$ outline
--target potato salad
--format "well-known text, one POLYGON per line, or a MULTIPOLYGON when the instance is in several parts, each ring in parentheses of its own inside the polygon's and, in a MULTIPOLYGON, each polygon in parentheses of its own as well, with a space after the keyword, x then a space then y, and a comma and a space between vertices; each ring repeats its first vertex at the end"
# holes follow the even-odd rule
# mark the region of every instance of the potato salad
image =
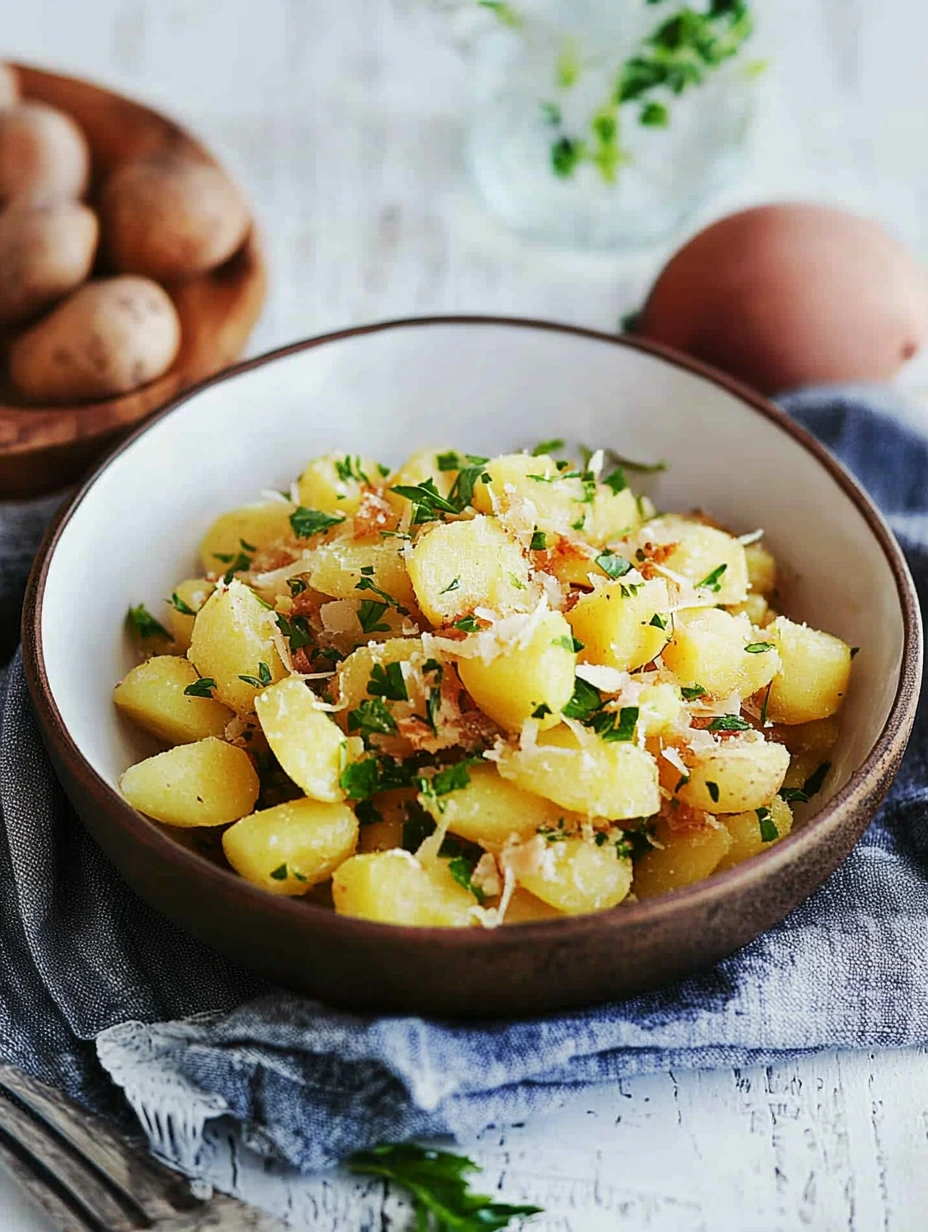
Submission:
POLYGON ((758 530, 738 537, 701 512, 661 513, 629 486, 628 477, 651 468, 598 449, 571 460, 558 440, 532 450, 489 458, 439 448, 417 452, 396 471, 360 455, 329 454, 312 460, 288 494, 273 492, 218 517, 199 544, 200 574, 180 581, 156 614, 139 604, 128 617, 142 659, 114 689, 117 708, 166 747, 125 771, 119 786, 130 805, 165 826, 214 835, 215 852, 245 879, 273 894, 305 897, 349 916, 410 926, 486 927, 602 911, 688 886, 762 852, 791 832, 793 804, 809 800, 824 784, 855 651, 837 638, 778 612, 777 565, 758 530))

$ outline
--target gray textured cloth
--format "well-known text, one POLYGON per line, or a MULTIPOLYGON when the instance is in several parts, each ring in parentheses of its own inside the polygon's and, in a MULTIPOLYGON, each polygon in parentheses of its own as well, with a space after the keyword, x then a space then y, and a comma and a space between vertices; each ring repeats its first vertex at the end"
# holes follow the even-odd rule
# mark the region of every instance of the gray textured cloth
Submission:
MULTIPOLYGON (((4 820, 0 852, 0 1054, 98 1107, 119 1111, 109 1073, 126 1093, 158 1150, 195 1175, 202 1132, 212 1118, 231 1117, 254 1148, 302 1168, 315 1168, 374 1141, 448 1132, 461 1135, 553 1105, 566 1089, 658 1069, 767 1062, 808 1049, 928 1044, 928 726, 923 710, 902 772, 882 813, 845 865, 788 919, 706 975, 621 1004, 526 1022, 465 1027, 410 1018, 360 1019, 267 987, 185 936, 139 901, 122 883, 71 813, 49 769, 30 710, 18 658, 4 680, 0 742, 0 801, 4 820)), ((891 518, 924 598, 928 579, 928 441, 872 409, 872 398, 827 391, 790 399, 788 406, 858 474, 891 518)), ((9 537, 0 517, 0 557, 9 537)), ((10 578, 9 558, 0 563, 0 578, 10 578)), ((14 550, 20 563, 29 552, 21 541, 14 550)))

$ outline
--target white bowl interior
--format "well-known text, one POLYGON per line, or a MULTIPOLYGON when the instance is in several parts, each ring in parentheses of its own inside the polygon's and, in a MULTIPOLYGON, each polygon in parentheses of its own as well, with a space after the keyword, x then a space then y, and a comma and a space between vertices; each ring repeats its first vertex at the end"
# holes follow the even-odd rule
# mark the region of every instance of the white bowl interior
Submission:
POLYGON ((739 534, 763 527, 768 545, 789 572, 788 613, 861 646, 831 774, 819 804, 839 790, 870 752, 888 716, 899 680, 904 642, 903 620, 893 572, 865 518, 825 467, 777 424, 716 384, 660 358, 593 338, 515 325, 452 322, 397 327, 336 340, 270 362, 205 389, 155 424, 106 467, 67 521, 50 562, 41 616, 44 656, 52 696, 77 746, 97 773, 113 786, 124 769, 152 748, 115 713, 111 688, 135 661, 123 626, 127 607, 143 601, 157 615, 179 579, 196 574, 196 543, 215 515, 272 488, 287 488, 310 456, 328 450, 362 452, 394 465, 415 448, 434 443, 486 455, 528 446, 550 437, 612 447, 627 457, 668 460, 669 470, 649 481, 648 490, 661 509, 704 508, 739 534))

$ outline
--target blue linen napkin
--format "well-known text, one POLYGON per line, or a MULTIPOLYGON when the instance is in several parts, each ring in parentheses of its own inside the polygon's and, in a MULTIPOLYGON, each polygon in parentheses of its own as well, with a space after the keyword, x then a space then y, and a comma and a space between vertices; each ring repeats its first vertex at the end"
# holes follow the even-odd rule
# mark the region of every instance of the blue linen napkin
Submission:
MULTIPOLYGON (((142 903, 124 884, 74 817, 50 769, 36 730, 18 655, 0 681, 0 810, 0 1059, 11 1061, 98 1109, 126 1116, 116 1089, 123 1090, 158 1152, 195 1177, 203 1135, 216 1132, 217 1118, 233 1118, 249 1147, 300 1168, 314 1170, 374 1142, 437 1134, 469 1135, 492 1123, 508 1123, 556 1104, 567 1090, 658 1069, 763 1064, 813 1049, 895 1047, 928 1043, 928 712, 923 708, 901 773, 879 817, 843 867, 788 919, 709 973, 630 1001, 527 1022, 461 1026, 409 1017, 365 1018, 340 1013, 266 985, 189 938, 142 903)), ((899 405, 886 392, 823 390, 788 397, 783 403, 857 473, 889 517, 904 548, 923 599, 928 588, 928 441, 898 420, 899 405)), ((28 516, 0 509, 0 586, 10 586, 2 558, 9 525, 15 525, 20 561, 28 516)))

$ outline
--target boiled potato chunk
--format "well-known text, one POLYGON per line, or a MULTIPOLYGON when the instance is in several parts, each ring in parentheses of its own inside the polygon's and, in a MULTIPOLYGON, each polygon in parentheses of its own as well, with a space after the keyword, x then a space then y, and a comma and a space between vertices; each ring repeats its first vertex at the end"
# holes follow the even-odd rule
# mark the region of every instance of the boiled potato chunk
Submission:
POLYGON ((403 663, 417 657, 424 661, 421 638, 391 638, 377 644, 358 647, 338 666, 337 674, 339 699, 346 704, 339 713, 344 715, 357 708, 362 701, 370 696, 369 687, 375 667, 385 667, 392 663, 403 663))
POLYGON ((215 696, 238 713, 246 715, 254 711, 256 694, 264 687, 283 678, 287 673, 278 653, 272 634, 276 619, 251 590, 234 578, 230 585, 213 593, 196 617, 188 657, 201 675, 215 680, 215 696), (245 675, 261 682, 256 685, 240 678, 245 675))
POLYGON ((782 786, 789 762, 789 753, 782 745, 764 740, 756 733, 726 737, 710 750, 700 751, 689 769, 689 780, 678 792, 679 799, 693 808, 716 814, 738 813, 768 805, 782 786))
POLYGON ((748 591, 748 574, 744 547, 737 539, 714 527, 678 515, 668 514, 648 522, 645 528, 648 539, 657 544, 675 544, 674 548, 662 561, 662 565, 686 578, 696 586, 725 566, 710 586, 702 592, 707 604, 729 605, 742 602, 748 591))
POLYGON ((439 459, 443 457, 449 457, 455 452, 449 448, 426 448, 415 453, 395 472, 384 481, 386 499, 397 513, 401 515, 410 508, 410 500, 391 490, 396 486, 417 486, 429 480, 433 482, 440 495, 448 497, 458 473, 453 469, 442 469, 439 459))
POLYGON ((383 483, 383 475, 377 463, 371 459, 358 456, 333 453, 318 457, 310 462, 298 480, 298 492, 300 504, 305 507, 332 514, 352 515, 358 511, 365 486, 375 486, 383 483))
POLYGON ((633 587, 621 581, 611 581, 582 597, 566 615, 574 634, 584 647, 580 654, 581 662, 604 665, 627 671, 643 666, 659 655, 666 644, 670 628, 669 597, 666 582, 661 579, 654 579, 633 587))
POLYGON ((761 821, 756 810, 727 816, 722 819, 732 839, 731 847, 718 865, 716 871, 721 871, 734 866, 768 849, 791 832, 793 821, 792 812, 788 804, 776 796, 768 807, 769 815, 767 823, 776 829, 777 836, 766 842, 762 836, 761 821))
POLYGON ((256 552, 293 537, 290 518, 294 506, 282 499, 247 505, 228 512, 218 517, 201 540, 199 555, 205 571, 222 574, 242 553, 250 557, 256 552))
POLYGON ((286 774, 312 799, 324 802, 337 802, 346 798, 339 781, 346 755, 345 737, 341 729, 321 707, 320 702, 304 681, 296 677, 288 677, 256 696, 255 705, 260 724, 270 747, 286 774))
POLYGON ((758 542, 744 546, 745 559, 751 591, 762 596, 770 595, 776 588, 777 578, 777 567, 775 557, 758 542))
POLYGON ((560 713, 570 700, 574 689, 576 657, 573 647, 571 626, 560 612, 548 612, 541 617, 525 638, 518 639, 487 664, 482 657, 462 658, 457 665, 460 679, 479 707, 501 726, 518 732, 526 720, 535 717, 544 731, 560 722, 560 713))
POLYGON ((673 732, 686 724, 686 717, 679 688, 669 683, 661 682, 656 684, 644 686, 639 697, 640 722, 646 737, 654 737, 673 732))
POLYGON ((792 725, 830 717, 841 707, 847 691, 851 668, 851 655, 849 646, 839 638, 794 622, 780 615, 764 632, 776 644, 781 662, 780 669, 773 680, 767 704, 767 715, 772 722, 792 725))
POLYGON ((431 927, 466 927, 474 922, 472 912, 477 903, 475 896, 454 880, 449 870, 447 861, 438 860, 423 866, 409 851, 395 850, 353 856, 339 867, 333 877, 333 900, 338 913, 391 924, 431 927))
POLYGON ((186 653, 190 645, 195 616, 215 589, 215 583, 201 578, 183 580, 175 588, 169 610, 169 621, 176 654, 186 653), (193 614, 182 611, 178 604, 189 609, 193 614))
POLYGON ((402 606, 410 608, 415 605, 415 596, 406 567, 405 561, 398 548, 396 540, 361 541, 350 538, 340 538, 322 544, 313 552, 309 572, 311 588, 334 598, 381 598, 370 590, 358 591, 358 585, 364 577, 369 577, 371 583, 388 594, 402 606))
POLYGON ((245 879, 273 893, 291 896, 302 896, 313 886, 327 880, 340 864, 353 855, 357 844, 358 822, 351 808, 344 804, 298 799, 244 817, 222 834, 223 850, 230 864, 245 879))
POLYGON ((133 668, 114 690, 114 702, 126 716, 161 740, 172 745, 195 742, 211 736, 221 737, 234 716, 231 710, 211 698, 185 695, 184 690, 198 680, 196 670, 186 658, 174 656, 156 656, 133 668))
POLYGON ((633 872, 631 859, 625 854, 622 831, 604 831, 602 845, 579 837, 571 837, 548 843, 539 872, 520 872, 519 883, 537 898, 567 915, 587 914, 612 908, 625 898, 631 888, 633 872))
POLYGON ((603 484, 598 484, 590 510, 585 519, 582 534, 591 542, 599 546, 622 538, 637 526, 641 520, 637 501, 633 492, 627 487, 617 492, 603 484))
POLYGON ((664 817, 657 820, 654 830, 655 840, 661 845, 652 848, 636 859, 633 889, 639 899, 647 899, 700 882, 714 872, 733 845, 733 839, 727 827, 715 818, 709 817, 703 824, 677 828, 673 828, 664 817))
POLYGON ((525 890, 517 887, 512 894, 507 908, 503 923, 507 925, 559 918, 563 913, 525 890))
POLYGON ((408 569, 420 608, 433 625, 440 626, 480 605, 498 612, 524 611, 530 606, 529 567, 521 548, 494 519, 477 515, 473 520, 439 524, 419 535, 408 562, 408 569))
POLYGON ((727 609, 731 614, 736 616, 742 614, 746 615, 752 624, 759 629, 763 629, 767 625, 775 618, 776 614, 769 606, 767 600, 764 596, 751 592, 740 604, 730 605, 727 609))
POLYGON ((468 785, 440 798, 441 812, 432 804, 436 821, 444 821, 449 832, 469 841, 478 843, 489 850, 500 850, 512 836, 530 838, 540 829, 556 829, 560 823, 573 826, 578 820, 575 815, 542 796, 533 793, 502 777, 491 764, 470 766, 468 785))
POLYGON ((130 767, 121 778, 120 787, 125 797, 136 809, 164 824, 183 827, 220 825, 235 821, 252 810, 259 794, 259 781, 250 758, 243 750, 213 737, 193 743, 179 745, 130 767))
POLYGON ((502 750, 498 764, 500 775, 525 790, 543 796, 567 809, 588 817, 616 820, 649 816, 657 812, 660 806, 657 765, 652 757, 632 743, 603 741, 591 733, 581 746, 572 729, 562 726, 540 735, 536 744, 521 748, 506 747, 502 750))
MULTIPOLYGON (((559 473, 554 459, 544 454, 537 457, 522 453, 496 456, 486 463, 483 474, 489 476, 489 484, 481 478, 474 487, 473 505, 480 513, 491 514, 495 511, 495 504, 506 492, 531 501, 541 515, 538 525, 541 529, 555 531, 557 526, 551 525, 551 518, 544 515, 552 504, 550 494, 546 497, 542 490, 554 486, 559 473), (542 526, 542 520, 549 524, 542 526)), ((564 519, 559 517, 556 522, 559 526, 564 519)), ((557 504, 563 503, 559 498, 557 504)))
POLYGON ((715 607, 677 612, 672 638, 663 651, 663 663, 683 685, 700 685, 714 697, 726 697, 735 690, 743 699, 769 684, 780 665, 773 639, 764 632, 753 628, 745 615, 734 616, 715 607))

